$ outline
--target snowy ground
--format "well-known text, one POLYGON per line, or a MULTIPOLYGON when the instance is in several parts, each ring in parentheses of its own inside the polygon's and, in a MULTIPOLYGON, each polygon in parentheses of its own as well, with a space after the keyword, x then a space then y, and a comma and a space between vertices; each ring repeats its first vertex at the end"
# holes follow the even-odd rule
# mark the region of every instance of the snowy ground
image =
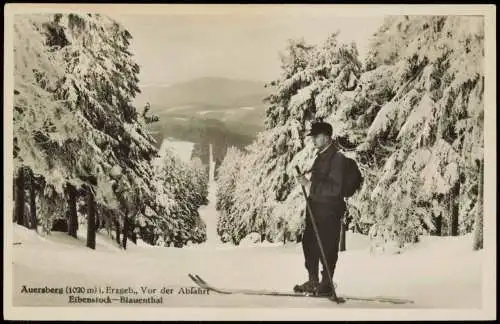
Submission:
MULTIPOLYGON (((209 246, 202 248, 168 248, 137 246, 131 243, 126 251, 120 250, 115 243, 103 234, 99 234, 97 248, 93 251, 85 247, 84 233, 79 233, 79 240, 73 239, 62 233, 56 233, 43 237, 27 229, 14 225, 13 268, 13 280, 14 306, 44 306, 67 305, 68 295, 32 295, 20 293, 22 286, 35 287, 95 286, 132 287, 148 286, 160 289, 165 286, 175 289, 194 286, 186 274, 190 272, 202 275, 207 281, 222 287, 273 289, 289 291, 293 285, 306 279, 300 245, 253 247, 209 246)), ((369 255, 366 238, 359 235, 349 234, 347 251, 341 253, 335 277, 339 294, 367 296, 381 295, 408 298, 416 302, 412 305, 402 305, 363 303, 350 303, 337 307, 361 307, 476 308, 481 308, 481 252, 471 252, 471 236, 456 238, 426 238, 416 249, 400 255, 369 255)), ((210 294, 212 295, 175 295, 165 296, 163 306, 270 307, 332 307, 331 302, 317 299, 277 297, 232 296, 210 294)))
POLYGON ((209 176, 208 199, 209 203, 205 206, 201 206, 199 210, 200 216, 206 225, 207 236, 206 243, 192 246, 194 248, 216 247, 220 247, 222 244, 217 234, 217 223, 218 213, 215 208, 216 196, 217 189, 216 187, 216 183, 214 179, 215 171, 215 163, 213 159, 213 146, 211 143, 209 146, 209 176))
MULTIPOLYGON (((98 234, 96 251, 85 248, 85 228, 81 227, 76 240, 63 233, 53 233, 49 236, 42 236, 23 227, 13 225, 12 267, 13 273, 13 306, 51 306, 92 307, 103 306, 98 304, 68 304, 69 294, 22 294, 22 287, 79 287, 124 288, 131 287, 140 294, 134 297, 149 296, 163 297, 162 304, 146 306, 159 310, 182 307, 192 307, 215 311, 211 317, 217 319, 222 309, 242 311, 257 308, 270 310, 285 309, 279 316, 287 315, 292 309, 307 308, 318 308, 314 313, 299 313, 299 318, 311 319, 321 311, 357 309, 392 309, 387 318, 394 318, 396 311, 403 311, 402 315, 421 309, 420 314, 429 314, 430 309, 423 312, 421 308, 465 310, 482 308, 482 261, 483 251, 472 252, 472 237, 423 237, 421 242, 403 254, 395 255, 374 255, 369 253, 369 240, 360 234, 347 233, 347 251, 340 254, 335 279, 338 284, 337 294, 361 296, 389 296, 410 299, 415 303, 402 305, 360 302, 353 302, 337 305, 326 299, 283 297, 205 294, 178 294, 180 288, 195 286, 188 277, 187 273, 198 273, 209 282, 220 287, 227 287, 291 291, 294 284, 303 282, 306 278, 300 244, 281 244, 251 245, 236 247, 221 243, 216 236, 215 183, 211 181, 209 191, 210 205, 200 208, 200 214, 207 225, 207 243, 180 249, 148 246, 143 243, 137 245, 129 243, 127 251, 118 248, 116 243, 103 232, 98 234), (156 293, 143 295, 139 290, 145 286, 156 289, 156 293), (161 294, 161 288, 173 288, 173 294, 161 294)), ((140 307, 145 305, 137 305, 114 303, 107 308, 140 307)), ((328 319, 338 319, 341 313, 326 315, 328 319)), ((189 310, 182 318, 195 314, 189 310)), ((94 295, 81 294, 81 298, 94 295)))

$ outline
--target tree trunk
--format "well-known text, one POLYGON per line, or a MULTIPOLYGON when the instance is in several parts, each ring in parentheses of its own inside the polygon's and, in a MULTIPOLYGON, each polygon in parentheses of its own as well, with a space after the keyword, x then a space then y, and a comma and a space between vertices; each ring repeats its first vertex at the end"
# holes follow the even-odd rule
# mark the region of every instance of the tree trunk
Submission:
POLYGON ((68 227, 68 234, 73 237, 77 238, 78 223, 77 210, 77 194, 76 189, 73 185, 69 184, 67 185, 68 197, 68 205, 69 210, 68 227))
POLYGON ((261 243, 265 241, 266 237, 266 233, 265 233, 266 231, 265 230, 266 224, 261 224, 260 229, 260 241, 261 243))
POLYGON ((37 223, 36 202, 36 180, 34 176, 33 172, 31 172, 30 191, 30 199, 31 223, 31 229, 33 229, 37 232, 37 223))
POLYGON ((341 220, 340 225, 340 236, 339 247, 339 251, 346 251, 346 229, 348 225, 347 221, 348 221, 349 214, 348 210, 346 210, 344 216, 341 220))
POLYGON ((133 232, 131 233, 129 238, 130 238, 131 241, 135 244, 137 244, 137 233, 135 231, 131 231, 133 232))
POLYGON ((438 236, 442 236, 442 215, 440 214, 439 216, 435 218, 436 235, 438 236))
POLYGON ((340 226, 340 236, 339 247, 339 251, 341 252, 346 250, 346 234, 345 225, 343 221, 341 221, 340 226))
POLYGON ((99 213, 99 210, 96 210, 96 231, 98 231, 102 226, 102 220, 101 213, 99 213))
POLYGON ((484 211, 483 207, 484 177, 484 160, 481 160, 479 168, 479 183, 477 203, 478 205, 475 221, 474 236, 473 250, 483 249, 483 223, 484 211))
POLYGON ((453 186, 451 195, 450 204, 451 210, 450 231, 450 235, 453 236, 457 236, 458 234, 458 228, 459 210, 460 188, 460 181, 456 181, 455 185, 453 186))
POLYGON ((122 237, 122 247, 126 250, 127 241, 128 237, 129 221, 127 215, 125 215, 124 219, 124 223, 122 237))
POLYGON ((119 222, 115 217, 114 222, 115 226, 116 236, 115 238, 118 244, 120 245, 120 224, 119 222))
POLYGON ((103 225, 109 237, 112 238, 112 229, 113 231, 112 224, 112 217, 109 212, 109 211, 105 210, 107 211, 103 211, 102 214, 104 225, 103 225))
POLYGON ((88 188, 87 193, 87 206, 88 210, 87 229, 87 247, 92 248, 90 249, 95 249, 96 243, 95 217, 96 205, 93 192, 92 192, 91 188, 88 188))
POLYGON ((17 178, 15 180, 16 189, 16 193, 15 198, 16 196, 15 205, 15 219, 18 225, 23 225, 24 216, 25 210, 24 211, 25 205, 24 176, 24 169, 21 167, 18 172, 17 178))
POLYGON ((23 226, 30 229, 31 227, 30 222, 31 214, 29 201, 27 198, 26 192, 25 194, 25 202, 24 213, 23 226))
POLYGON ((303 238, 303 231, 299 232, 301 231, 297 231, 296 234, 296 241, 297 243, 301 243, 303 238))

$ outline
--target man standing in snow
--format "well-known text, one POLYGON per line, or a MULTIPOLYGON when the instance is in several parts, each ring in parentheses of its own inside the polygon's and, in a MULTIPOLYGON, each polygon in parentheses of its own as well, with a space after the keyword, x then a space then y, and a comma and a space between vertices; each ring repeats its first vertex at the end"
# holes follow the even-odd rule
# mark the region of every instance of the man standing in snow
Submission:
POLYGON ((305 261, 305 265, 310 279, 304 283, 294 287, 294 291, 301 292, 328 294, 332 293, 331 283, 337 262, 342 219, 345 209, 345 202, 342 195, 343 174, 342 169, 342 154, 337 154, 338 148, 332 140, 332 126, 324 122, 317 122, 312 124, 311 131, 306 135, 311 137, 318 154, 310 171, 311 176, 309 181, 304 175, 297 176, 297 181, 303 186, 309 188, 308 202, 318 229, 319 235, 328 265, 324 265, 309 211, 306 215, 305 231, 303 235, 302 244, 305 261), (320 260, 322 264, 322 277, 320 283, 318 279, 319 265, 320 260), (330 278, 326 269, 329 269, 330 278))

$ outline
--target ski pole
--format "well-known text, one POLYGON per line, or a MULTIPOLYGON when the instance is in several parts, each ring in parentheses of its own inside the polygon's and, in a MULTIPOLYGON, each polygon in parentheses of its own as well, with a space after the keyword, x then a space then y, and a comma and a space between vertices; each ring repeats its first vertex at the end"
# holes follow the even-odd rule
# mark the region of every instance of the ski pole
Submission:
MULTIPOLYGON (((302 190, 304 197, 306 201, 306 207, 310 217, 313 228, 320 250, 321 255, 325 269, 327 273, 329 282, 330 282, 332 290, 332 294, 331 299, 337 303, 343 302, 343 300, 338 298, 338 296, 336 295, 334 283, 328 265, 325 252, 324 251, 320 236, 319 235, 319 231, 312 212, 304 185, 301 185, 302 190)), ((300 169, 296 165, 295 168, 298 174, 301 175, 300 169)))

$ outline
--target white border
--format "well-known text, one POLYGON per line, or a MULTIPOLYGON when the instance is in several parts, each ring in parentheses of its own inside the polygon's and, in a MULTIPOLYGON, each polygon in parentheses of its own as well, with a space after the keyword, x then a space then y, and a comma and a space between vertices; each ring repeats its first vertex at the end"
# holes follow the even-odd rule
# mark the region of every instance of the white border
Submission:
MULTIPOLYGON (((269 320, 393 320, 427 320, 431 319, 466 320, 495 319, 496 311, 496 114, 496 7, 492 5, 243 5, 173 5, 77 4, 6 4, 4 20, 4 94, 13 94, 13 44, 12 15, 21 13, 87 11, 91 12, 152 15, 217 14, 243 15, 276 10, 291 13, 299 11, 304 14, 313 11, 317 14, 331 14, 330 8, 334 9, 335 15, 342 16, 411 15, 481 15, 485 17, 485 134, 484 229, 483 308, 479 310, 415 309, 344 309, 334 305, 331 309, 267 308, 167 308, 114 307, 110 308, 86 307, 12 307, 12 248, 11 204, 12 194, 12 163, 4 163, 4 211, 4 318, 12 320, 74 320, 78 319, 93 320, 269 320)), ((8 108, 4 110, 4 147, 5 161, 12 161, 12 111, 8 108)), ((4 107, 12 106, 12 95, 4 95, 4 107)))

